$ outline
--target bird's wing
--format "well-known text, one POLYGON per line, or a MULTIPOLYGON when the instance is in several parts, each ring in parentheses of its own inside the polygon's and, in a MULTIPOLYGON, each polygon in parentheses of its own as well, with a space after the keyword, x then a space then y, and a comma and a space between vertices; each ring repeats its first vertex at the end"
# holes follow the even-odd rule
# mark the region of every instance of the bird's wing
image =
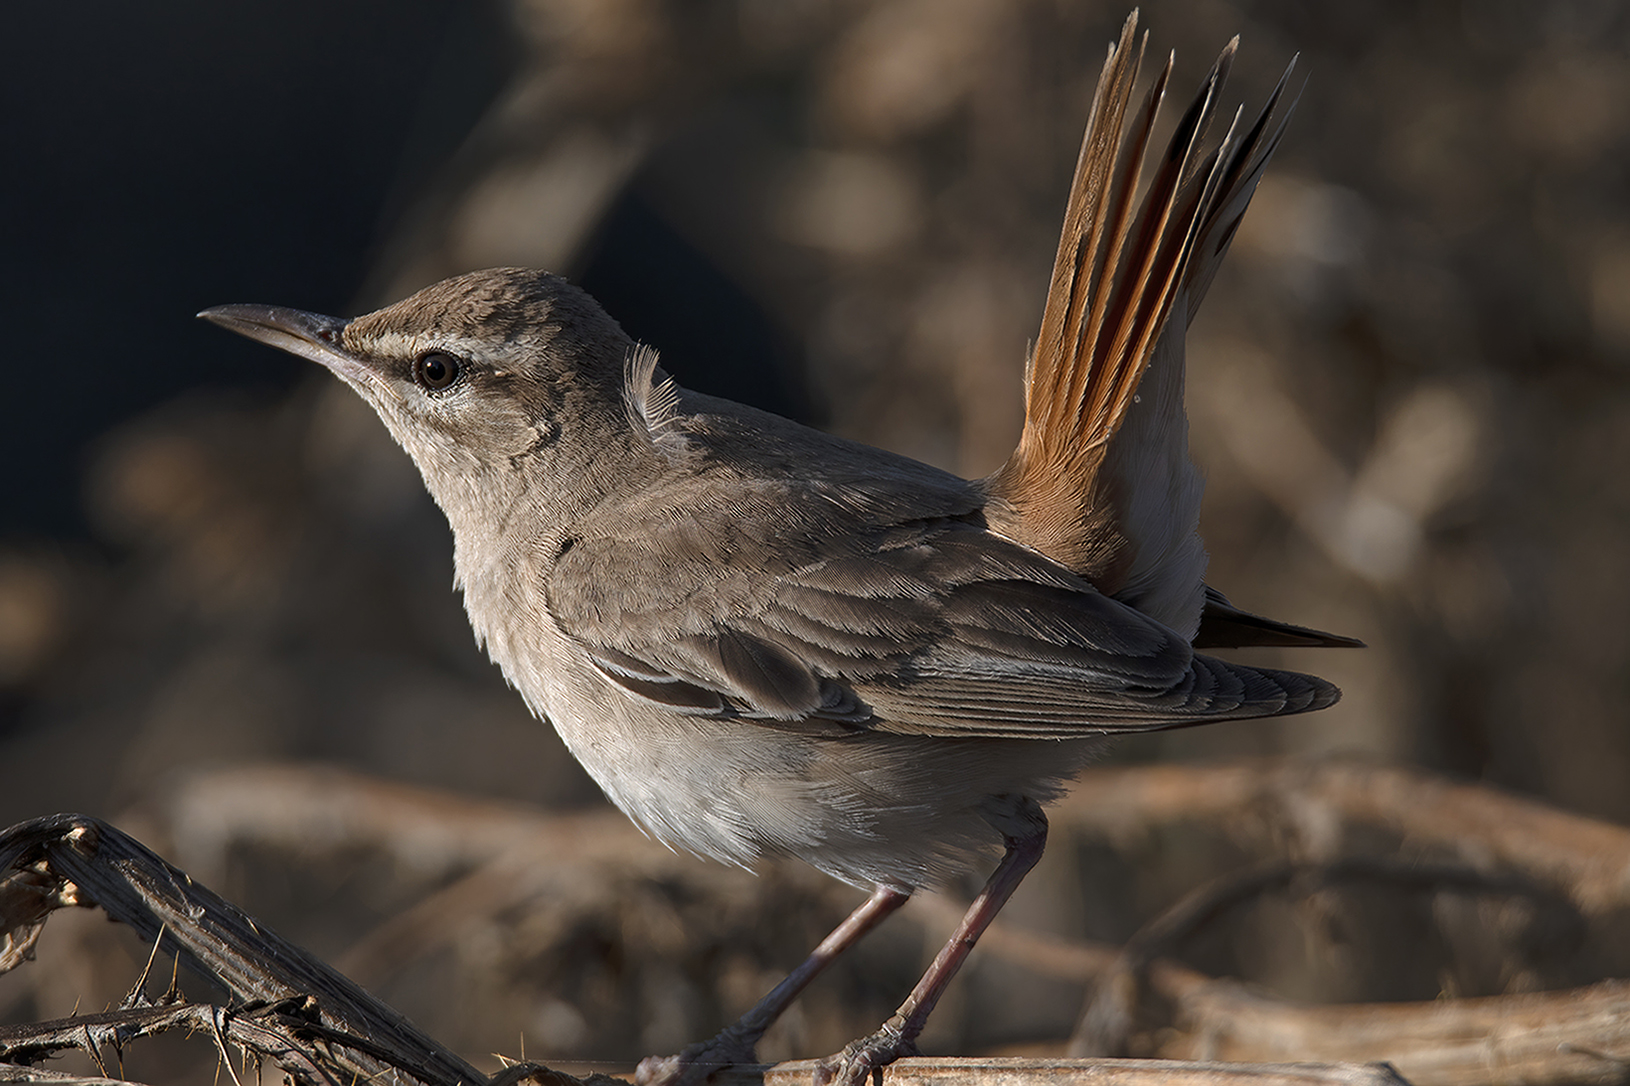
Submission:
POLYGON ((609 679, 630 694, 684 713, 733 716, 767 725, 831 733, 868 729, 963 737, 1075 737, 1308 710, 1336 700, 1333 686, 1308 677, 1248 668, 1196 655, 1176 633, 1108 597, 1046 557, 953 515, 879 524, 856 512, 853 492, 790 483, 739 493, 728 515, 694 487, 684 509, 670 504, 630 521, 627 509, 605 518, 623 531, 597 533, 592 518, 580 524, 549 577, 548 596, 553 619, 609 679), (756 520, 743 509, 775 508, 775 516, 756 520))

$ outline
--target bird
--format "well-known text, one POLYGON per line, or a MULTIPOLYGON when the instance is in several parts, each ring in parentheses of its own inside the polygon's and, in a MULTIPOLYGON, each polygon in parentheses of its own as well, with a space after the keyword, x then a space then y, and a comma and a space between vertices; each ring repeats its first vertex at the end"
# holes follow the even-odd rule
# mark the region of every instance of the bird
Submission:
POLYGON ((1000 859, 956 932, 893 1017, 816 1067, 815 1082, 859 1086, 877 1069, 907 1054, 974 943, 1044 851, 1047 805, 1115 735, 1325 709, 1340 692, 1320 677, 1223 661, 1200 650, 1243 645, 1348 646, 1355 640, 1254 615, 1205 583, 1207 556, 1198 525, 1203 479, 1188 454, 1184 338, 1295 106, 1270 129, 1295 61, 1249 127, 1235 120, 1213 148, 1204 145, 1239 39, 1226 46, 1159 154, 1150 141, 1175 60, 1171 55, 1133 108, 1147 38, 1134 11, 1109 51, 1091 104, 1038 334, 1024 364, 1025 420, 1015 452, 992 476, 974 480, 681 386, 586 293, 548 271, 502 267, 451 277, 381 310, 348 320, 266 305, 219 305, 200 317, 324 365, 369 403, 414 462, 453 530, 456 580, 476 637, 535 714, 547 720, 612 801, 660 841, 745 868, 775 857, 795 857, 871 895, 742 1020, 679 1054, 641 1062, 642 1083, 697 1083, 722 1066, 754 1062, 756 1041, 817 973, 920 889, 943 884, 999 850, 1000 859))

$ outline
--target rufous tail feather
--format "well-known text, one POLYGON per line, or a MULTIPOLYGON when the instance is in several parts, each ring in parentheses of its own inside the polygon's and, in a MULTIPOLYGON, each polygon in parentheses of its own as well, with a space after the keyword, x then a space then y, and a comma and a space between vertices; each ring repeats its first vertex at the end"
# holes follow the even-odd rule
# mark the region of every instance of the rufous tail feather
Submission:
POLYGON ((1182 325, 1170 333, 1182 336, 1229 243, 1283 126, 1264 142, 1267 121, 1284 88, 1283 79, 1256 124, 1237 140, 1232 126, 1215 150, 1200 152, 1239 41, 1229 42, 1181 119, 1134 215, 1135 198, 1149 152, 1150 138, 1173 66, 1169 57, 1129 124, 1128 109, 1147 39, 1136 43, 1137 15, 1133 11, 1104 64, 1081 146, 1040 330, 1026 369, 1026 421, 1018 447, 1007 463, 986 481, 991 494, 1009 509, 997 529, 1041 551, 1113 594, 1126 576, 1138 542, 1124 532, 1122 502, 1113 480, 1102 472, 1107 450, 1133 402, 1180 293, 1188 291, 1182 325))

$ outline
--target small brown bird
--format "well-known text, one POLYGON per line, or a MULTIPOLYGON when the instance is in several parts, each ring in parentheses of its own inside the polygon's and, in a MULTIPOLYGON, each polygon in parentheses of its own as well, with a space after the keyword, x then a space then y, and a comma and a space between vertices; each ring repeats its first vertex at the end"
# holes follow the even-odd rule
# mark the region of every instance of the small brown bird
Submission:
POLYGON ((326 365, 371 404, 417 465, 454 531, 456 574, 476 636, 537 715, 546 717, 616 804, 661 840, 737 865, 788 854, 874 894, 738 1024, 678 1056, 644 1061, 641 1081, 697 1081, 725 1063, 752 1062, 756 1040, 824 965, 923 887, 960 872, 1000 840, 1006 852, 957 932, 890 1021, 821 1064, 817 1079, 857 1084, 914 1045, 945 984, 1044 848, 1046 804, 1112 735, 1320 709, 1339 694, 1320 678, 1228 663, 1194 651, 1207 646, 1353 644, 1348 640, 1247 614, 1206 586, 1198 520, 1202 482, 1188 455, 1183 395, 1185 334, 1284 128, 1267 129, 1285 80, 1253 126, 1200 150, 1236 45, 1229 44, 1184 115, 1138 206, 1135 198, 1170 60, 1137 110, 1128 113, 1141 58, 1133 14, 1108 58, 1093 101, 1038 339, 1026 373, 1026 421, 1017 451, 995 475, 976 482, 679 386, 584 293, 546 272, 502 268, 448 279, 386 309, 349 321, 268 306, 222 306, 200 316, 326 365))

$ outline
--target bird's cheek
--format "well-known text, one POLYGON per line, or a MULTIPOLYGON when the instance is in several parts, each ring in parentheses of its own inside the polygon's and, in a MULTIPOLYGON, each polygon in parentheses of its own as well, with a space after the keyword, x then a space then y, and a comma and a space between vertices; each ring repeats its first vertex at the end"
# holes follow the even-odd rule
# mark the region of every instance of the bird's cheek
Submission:
POLYGON ((560 426, 551 418, 532 419, 519 412, 488 412, 464 432, 473 436, 472 445, 478 449, 484 459, 506 460, 525 455, 557 442, 561 435, 560 426))

